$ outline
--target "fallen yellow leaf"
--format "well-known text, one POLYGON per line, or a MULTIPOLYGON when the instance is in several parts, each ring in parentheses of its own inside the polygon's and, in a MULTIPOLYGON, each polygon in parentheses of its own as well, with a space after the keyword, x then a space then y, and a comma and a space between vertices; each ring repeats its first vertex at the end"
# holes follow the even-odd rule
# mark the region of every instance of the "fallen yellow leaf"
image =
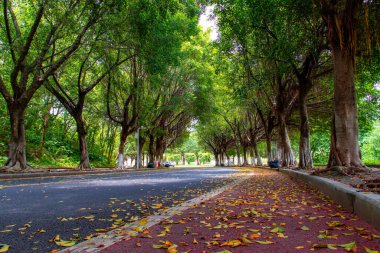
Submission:
POLYGON ((170 246, 169 247, 167 250, 168 253, 177 253, 178 252, 177 248, 178 246, 174 244, 170 246))
POLYGON ((74 246, 76 243, 76 241, 66 241, 62 240, 60 241, 55 241, 56 244, 60 246, 67 247, 74 246))
POLYGON ((242 244, 242 243, 241 241, 236 239, 237 240, 233 240, 227 241, 220 245, 223 246, 227 246, 236 247, 242 244))
POLYGON ((267 241, 256 241, 257 243, 266 245, 271 244, 275 243, 274 242, 266 240, 267 241))
POLYGON ((154 204, 153 203, 152 208, 157 209, 162 208, 163 204, 157 203, 159 204, 154 204))
POLYGON ((10 246, 5 244, 0 244, 0 251, 1 253, 6 252, 8 251, 10 246))
POLYGON ((250 234, 248 237, 251 239, 256 239, 261 237, 261 235, 257 233, 252 233, 254 234, 250 234))
POLYGON ((379 253, 379 251, 370 249, 369 248, 364 246, 366 253, 379 253))

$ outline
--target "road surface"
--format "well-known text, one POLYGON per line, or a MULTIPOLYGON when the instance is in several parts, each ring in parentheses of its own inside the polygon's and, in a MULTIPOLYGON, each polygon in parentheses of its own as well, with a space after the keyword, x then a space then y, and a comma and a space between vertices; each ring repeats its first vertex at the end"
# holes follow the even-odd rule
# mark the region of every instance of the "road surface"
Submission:
POLYGON ((0 244, 7 244, 11 246, 9 252, 47 252, 61 248, 51 241, 58 234, 62 240, 77 239, 81 241, 87 236, 108 230, 116 220, 121 219, 112 226, 122 225, 134 221, 138 217, 147 216, 166 207, 170 207, 208 192, 213 189, 224 185, 232 180, 230 176, 237 171, 231 168, 202 168, 200 169, 185 169, 150 171, 102 175, 77 176, 0 181, 0 244))

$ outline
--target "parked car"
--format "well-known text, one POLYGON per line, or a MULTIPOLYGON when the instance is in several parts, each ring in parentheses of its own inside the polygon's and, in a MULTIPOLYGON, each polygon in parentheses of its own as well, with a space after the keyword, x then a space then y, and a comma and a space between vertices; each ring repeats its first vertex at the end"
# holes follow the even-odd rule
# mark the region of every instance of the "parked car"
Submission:
POLYGON ((280 161, 276 159, 277 160, 269 161, 269 164, 270 168, 280 168, 280 161))
POLYGON ((171 161, 167 161, 163 163, 163 166, 166 167, 174 167, 174 163, 170 162, 171 161))

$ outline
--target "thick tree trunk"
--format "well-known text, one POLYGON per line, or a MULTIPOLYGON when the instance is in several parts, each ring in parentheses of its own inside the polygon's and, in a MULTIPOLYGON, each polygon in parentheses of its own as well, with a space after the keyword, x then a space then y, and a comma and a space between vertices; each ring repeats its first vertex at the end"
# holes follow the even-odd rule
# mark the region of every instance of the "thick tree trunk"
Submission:
POLYGON ((28 167, 26 159, 26 152, 25 129, 25 107, 17 104, 12 105, 8 106, 8 111, 10 116, 11 134, 10 138, 9 147, 8 159, 5 165, 7 170, 14 171, 18 171, 27 169, 28 167))
POLYGON ((309 127, 308 114, 306 102, 306 92, 305 87, 301 86, 299 95, 300 105, 299 110, 300 108, 300 131, 299 154, 299 168, 304 169, 309 169, 313 168, 313 162, 310 144, 310 131, 309 127))
POLYGON ((237 165, 240 166, 241 166, 240 154, 240 150, 239 146, 236 146, 237 156, 237 165))
POLYGON ((295 165, 296 161, 293 152, 291 148, 291 144, 290 139, 288 133, 285 115, 281 114, 280 114, 278 118, 279 124, 279 153, 282 167, 291 167, 295 165))
POLYGON ((148 146, 149 163, 154 163, 154 140, 153 136, 149 136, 149 148, 148 146))
POLYGON ((82 170, 91 169, 90 163, 89 161, 89 157, 86 139, 87 132, 86 130, 84 121, 81 114, 74 119, 76 119, 77 127, 77 133, 79 142, 80 156, 80 163, 78 167, 77 168, 78 170, 82 170))
POLYGON ((161 164, 163 156, 164 148, 164 146, 163 137, 160 137, 156 139, 156 149, 155 147, 156 153, 156 161, 157 161, 161 164))
MULTIPOLYGON (((227 166, 230 166, 230 158, 226 152, 227 166)), ((226 166, 226 165, 225 164, 225 166, 226 166)))
POLYGON ((122 127, 120 137, 120 141, 118 151, 117 168, 122 169, 124 168, 124 163, 125 159, 124 154, 125 147, 127 136, 128 136, 125 127, 122 127))
POLYGON ((256 161, 254 153, 253 147, 250 147, 249 151, 250 150, 251 165, 255 166, 256 165, 256 161))
POLYGON ((267 134, 266 137, 266 143, 267 159, 267 165, 269 165, 269 162, 273 160, 272 153, 271 149, 272 149, 271 145, 271 141, 270 136, 269 138, 267 134))
POLYGON ((248 165, 247 154, 247 147, 245 146, 242 147, 243 151, 243 162, 242 166, 246 166, 248 165))
POLYGON ((262 166, 263 165, 258 149, 257 144, 255 141, 253 146, 255 154, 257 160, 257 164, 258 166, 262 166))
POLYGON ((333 52, 334 58, 334 113, 331 137, 330 157, 329 166, 363 167, 364 166, 361 160, 359 143, 358 138, 358 118, 354 80, 354 56, 347 50, 343 50, 339 48, 334 48, 333 52))
POLYGON ((218 153, 214 152, 215 166, 220 166, 219 155, 218 153))
POLYGON ((331 47, 334 61, 334 113, 332 122, 329 167, 337 166, 352 167, 356 168, 365 167, 361 160, 359 143, 358 138, 358 118, 354 80, 355 76, 355 61, 357 37, 356 30, 361 8, 366 1, 352 1, 343 0, 339 1, 324 1, 321 7, 321 12, 328 27, 328 35, 329 43, 331 47))

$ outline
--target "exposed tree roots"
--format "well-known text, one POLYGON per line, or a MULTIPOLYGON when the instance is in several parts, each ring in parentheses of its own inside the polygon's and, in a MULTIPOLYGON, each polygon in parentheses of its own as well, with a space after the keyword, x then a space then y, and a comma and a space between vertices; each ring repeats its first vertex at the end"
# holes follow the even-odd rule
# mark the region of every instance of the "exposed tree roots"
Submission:
POLYGON ((338 166, 333 166, 331 167, 326 168, 322 169, 317 169, 311 172, 310 174, 313 175, 317 175, 322 174, 328 172, 334 171, 339 173, 339 174, 347 176, 357 174, 357 173, 370 172, 370 170, 369 168, 365 166, 361 167, 356 167, 338 166))
POLYGON ((82 171, 91 170, 91 166, 87 164, 82 163, 82 165, 81 163, 78 167, 77 166, 75 170, 80 171, 82 171))
POLYGON ((30 165, 28 164, 26 168, 23 168, 21 167, 19 162, 18 161, 15 165, 11 166, 5 166, 1 168, 0 167, 0 172, 5 173, 23 173, 34 172, 43 171, 34 168, 30 165))

